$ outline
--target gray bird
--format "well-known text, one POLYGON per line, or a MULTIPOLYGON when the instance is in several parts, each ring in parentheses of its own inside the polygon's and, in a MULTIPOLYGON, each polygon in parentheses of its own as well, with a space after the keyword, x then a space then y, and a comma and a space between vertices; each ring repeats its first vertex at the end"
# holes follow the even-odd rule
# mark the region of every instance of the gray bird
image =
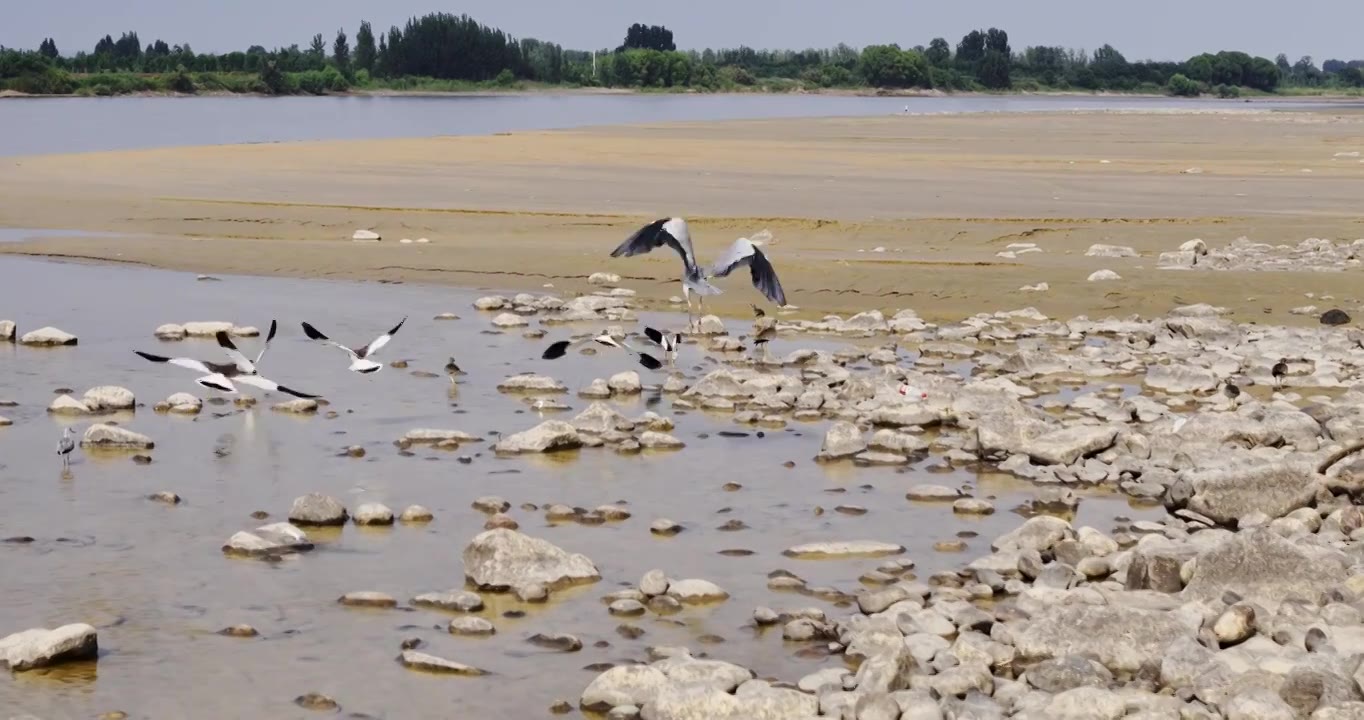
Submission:
POLYGON ((63 466, 69 466, 70 456, 74 449, 76 444, 72 436, 72 431, 69 426, 63 430, 62 438, 58 441, 57 454, 62 458, 63 466))

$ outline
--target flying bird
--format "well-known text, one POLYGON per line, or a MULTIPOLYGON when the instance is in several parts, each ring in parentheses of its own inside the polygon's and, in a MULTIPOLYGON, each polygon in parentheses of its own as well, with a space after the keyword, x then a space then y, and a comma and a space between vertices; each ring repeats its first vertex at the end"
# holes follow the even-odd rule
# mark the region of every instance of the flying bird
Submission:
POLYGON ((277 332, 277 322, 273 319, 263 346, 254 361, 248 358, 235 346, 227 332, 223 331, 218 331, 215 336, 219 346, 225 350, 230 359, 232 359, 241 375, 258 375, 257 367, 277 332))
POLYGON ((648 369, 657 371, 663 364, 649 354, 636 350, 627 344, 616 340, 608 334, 604 333, 599 335, 585 337, 574 340, 563 340, 552 343, 542 354, 542 359, 551 360, 563 357, 570 347, 589 342, 594 342, 606 346, 624 350, 637 356, 641 364, 648 369))
POLYGON ((676 357, 678 347, 681 343, 681 335, 677 333, 665 333, 652 327, 645 327, 644 332, 645 336, 653 343, 661 348, 665 352, 665 357, 671 361, 676 357))
POLYGON ((61 457, 64 467, 69 466, 70 460, 70 455, 73 451, 75 447, 75 442, 72 436, 72 431, 69 426, 63 429, 63 434, 57 445, 57 454, 61 457))
POLYGON ((169 357, 134 351, 138 355, 151 362, 174 365, 206 374, 194 380, 198 385, 228 394, 238 394, 234 381, 270 392, 281 392, 303 398, 313 399, 320 396, 297 391, 281 385, 260 375, 258 369, 258 364, 266 351, 277 330, 277 323, 273 320, 264 346, 253 361, 245 356, 234 344, 226 332, 220 331, 216 334, 217 342, 233 362, 227 363, 216 363, 184 357, 169 357))
POLYGON ((406 315, 396 326, 361 348, 353 349, 335 342, 306 322, 301 323, 305 333, 309 339, 320 341, 343 350, 352 358, 348 369, 354 372, 366 374, 377 372, 384 366, 380 363, 373 362, 370 358, 388 343, 406 321, 406 315))
POLYGON ((698 295, 700 313, 704 313, 704 296, 722 294, 722 290, 709 282, 710 277, 724 277, 741 265, 750 265, 754 285, 770 300, 780 306, 786 304, 784 293, 770 263, 757 248, 771 237, 766 231, 755 236, 756 240, 741 238, 735 241, 721 260, 709 268, 702 268, 697 262, 687 223, 683 218, 672 217, 659 219, 639 229, 612 251, 611 257, 629 257, 647 253, 665 245, 675 250, 683 260, 682 288, 688 307, 689 327, 694 327, 691 298, 692 293, 698 295))

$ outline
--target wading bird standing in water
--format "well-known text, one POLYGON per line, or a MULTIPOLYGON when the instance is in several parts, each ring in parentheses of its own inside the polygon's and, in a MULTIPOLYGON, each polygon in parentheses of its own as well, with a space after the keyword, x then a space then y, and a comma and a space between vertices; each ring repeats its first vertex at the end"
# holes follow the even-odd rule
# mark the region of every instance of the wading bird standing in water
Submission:
POLYGON ((70 427, 65 427, 61 438, 58 443, 57 450, 57 454, 61 457, 64 467, 69 466, 70 462, 70 455, 73 451, 75 447, 75 442, 72 436, 72 431, 70 427))
POLYGON ((698 265, 686 221, 682 218, 672 217, 657 220, 638 230, 611 252, 611 257, 628 257, 647 253, 665 244, 675 250, 683 260, 682 289, 688 306, 689 330, 695 329, 695 319, 700 315, 693 315, 691 297, 693 293, 698 296, 699 312, 704 315, 704 296, 722 294, 722 290, 710 283, 709 278, 726 276, 740 266, 749 265, 754 286, 768 299, 779 306, 786 305, 785 296, 773 267, 758 247, 769 241, 771 235, 764 231, 752 239, 740 238, 733 243, 723 257, 707 270, 698 265))

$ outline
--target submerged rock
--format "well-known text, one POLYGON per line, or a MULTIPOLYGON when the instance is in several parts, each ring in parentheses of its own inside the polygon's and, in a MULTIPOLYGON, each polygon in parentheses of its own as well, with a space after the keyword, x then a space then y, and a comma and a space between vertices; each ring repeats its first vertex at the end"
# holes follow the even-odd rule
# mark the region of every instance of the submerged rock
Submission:
POLYGON ((478 534, 462 552, 466 577, 479 588, 498 591, 538 584, 553 588, 600 580, 600 574, 591 560, 582 554, 570 553, 546 541, 506 529, 494 529, 478 534))
POLYGON ((827 542, 810 543, 794 546, 782 552, 784 556, 800 558, 815 558, 894 555, 905 552, 905 547, 897 544, 866 540, 827 542))
POLYGON ((409 669, 426 672, 467 676, 478 676, 487 674, 485 670, 417 651, 412 649, 403 650, 399 658, 400 662, 409 669))

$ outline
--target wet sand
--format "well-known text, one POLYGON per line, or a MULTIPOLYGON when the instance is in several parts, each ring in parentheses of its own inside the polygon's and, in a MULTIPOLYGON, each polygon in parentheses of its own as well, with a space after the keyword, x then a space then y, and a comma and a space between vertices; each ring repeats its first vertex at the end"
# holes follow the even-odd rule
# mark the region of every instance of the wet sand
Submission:
MULTIPOLYGON (((1020 522, 1010 510, 1033 494, 1027 483, 963 471, 931 472, 932 458, 903 470, 814 464, 826 422, 800 423, 756 437, 720 437, 718 431, 756 432, 725 413, 671 411, 669 398, 611 401, 627 417, 652 409, 675 420, 686 450, 621 457, 607 449, 586 449, 563 458, 494 459, 486 442, 451 451, 414 448, 415 456, 403 457, 392 442, 416 426, 515 433, 542 420, 517 397, 494 390, 507 375, 534 369, 560 379, 573 390, 631 366, 625 359, 573 354, 557 362, 538 359, 545 343, 579 329, 552 328, 544 341, 486 332, 492 315, 472 309, 473 293, 438 288, 227 276, 220 282, 196 282, 192 274, 0 258, 0 306, 25 329, 53 323, 81 338, 77 347, 47 350, 0 344, 0 398, 20 403, 0 410, 16 424, 0 431, 0 536, 34 536, 32 544, 0 544, 7 600, 0 604, 0 633, 86 621, 100 629, 99 662, 0 678, 0 707, 46 718, 85 718, 117 709, 134 717, 312 717, 292 699, 311 690, 335 697, 346 713, 382 718, 442 718, 452 712, 537 717, 556 699, 575 700, 594 676, 584 665, 642 658, 650 645, 685 645, 787 680, 828 665, 830 658, 799 657, 776 629, 758 633, 748 626, 754 606, 837 608, 825 600, 766 589, 766 574, 780 567, 851 593, 879 560, 792 560, 780 550, 801 542, 867 538, 903 543, 921 578, 987 552, 989 540, 1020 522), (486 519, 469 504, 483 494, 505 497, 524 532, 593 558, 604 577, 599 583, 556 594, 548 605, 528 605, 484 592, 498 634, 486 639, 450 637, 443 626, 454 615, 426 610, 357 610, 336 605, 344 592, 379 589, 406 603, 415 594, 463 586, 461 552, 486 519), (262 365, 277 380, 331 399, 314 418, 272 413, 268 397, 252 411, 216 418, 230 407, 207 405, 197 418, 157 415, 149 406, 177 391, 205 396, 190 371, 147 364, 133 350, 216 359, 220 353, 211 341, 158 342, 151 333, 161 323, 216 318, 265 329, 273 316, 282 326, 262 365), (313 491, 335 496, 352 509, 361 502, 427 505, 437 517, 432 524, 309 531, 319 549, 277 564, 224 557, 219 548, 235 531, 256 528, 253 510, 283 521, 294 497, 313 491), (83 390, 106 383, 133 389, 141 406, 117 421, 156 440, 152 465, 135 465, 127 455, 95 456, 79 451, 67 479, 50 447, 66 422, 44 412, 58 386, 83 390), (599 598, 653 569, 715 581, 732 595, 727 602, 632 620, 646 635, 624 640, 599 598), (307 343, 297 325, 304 318, 343 342, 369 339, 405 313, 411 317, 383 354, 411 365, 365 377, 350 374, 336 351, 307 343), (488 678, 452 678, 413 673, 394 662, 403 638, 424 638, 426 651, 490 670, 488 678), (954 516, 949 503, 909 503, 904 492, 922 482, 966 487, 995 500, 996 514, 976 519, 954 516), (625 500, 634 517, 600 526, 548 523, 521 503, 594 506, 625 500), (573 632, 587 647, 575 654, 555 653, 525 642, 536 633, 573 632), (673 539, 651 536, 648 523, 665 515, 687 528, 673 539), (937 554, 931 545, 972 530, 965 553, 937 554), (467 372, 452 397, 442 367, 452 354, 467 372), (233 623, 251 623, 263 637, 243 640, 214 634, 233 623), (185 502, 172 508, 146 499, 161 489, 177 492, 185 502), (870 508, 862 517, 833 512, 840 503, 870 508), (364 459, 337 456, 349 444, 367 448, 364 459), (737 533, 716 529, 731 518, 751 526, 737 533), (718 555, 730 547, 753 550, 748 558, 718 555), (501 617, 509 608, 528 612, 522 620, 501 617), (455 312, 461 320, 434 321, 440 312, 455 312), (731 480, 744 485, 737 493, 721 490, 731 480)), ((1087 491, 1075 522, 1108 529, 1114 516, 1151 517, 1120 495, 1087 491)), ((771 351, 846 347, 847 341, 779 337, 771 351)), ((687 345, 680 366, 693 378, 718 365, 687 345)), ((551 416, 568 419, 590 404, 571 393, 560 397, 575 410, 551 416)), ((643 321, 676 327, 678 314, 641 313, 643 321)), ((238 343, 253 357, 260 338, 238 343)), ((662 382, 663 373, 643 373, 646 384, 662 382)))
MULTIPOLYGON (((1183 272, 1156 269, 1156 255, 1197 236, 1215 248, 1244 236, 1256 242, 1293 245, 1311 236, 1346 242, 1364 236, 1357 200, 1364 195, 1364 163, 1350 153, 1364 149, 1364 114, 1346 107, 1310 112, 1130 112, 995 114, 677 124, 425 139, 206 147, 20 158, 0 161, 0 226, 120 232, 120 238, 48 238, 0 245, 0 252, 84 258, 182 270, 534 289, 549 281, 564 293, 584 291, 590 272, 619 272, 657 309, 676 293, 677 259, 666 254, 613 261, 607 253, 636 226, 661 215, 690 217, 700 258, 714 258, 734 237, 769 228, 779 240, 770 253, 801 316, 910 306, 931 321, 1029 304, 1052 316, 1161 314, 1173 304, 1203 302, 1229 307, 1234 319, 1294 324, 1313 321, 1287 313, 1308 291, 1350 301, 1358 295, 1347 273, 1183 272), (1133 246, 1142 257, 1117 259, 1083 256, 1093 242, 1133 246), (996 254, 1014 242, 1035 242, 1044 252, 1003 259, 996 254), (385 237, 380 244, 356 244, 348 239, 356 228, 373 228, 385 237), (1117 271, 1122 282, 1090 283, 1085 279, 1099 268, 1117 271), (1022 293, 1020 286, 1048 282, 1049 293, 1022 293), (429 245, 400 245, 402 237, 432 239, 429 245)), ((738 315, 757 297, 741 276, 722 281, 727 292, 707 307, 738 315)))

